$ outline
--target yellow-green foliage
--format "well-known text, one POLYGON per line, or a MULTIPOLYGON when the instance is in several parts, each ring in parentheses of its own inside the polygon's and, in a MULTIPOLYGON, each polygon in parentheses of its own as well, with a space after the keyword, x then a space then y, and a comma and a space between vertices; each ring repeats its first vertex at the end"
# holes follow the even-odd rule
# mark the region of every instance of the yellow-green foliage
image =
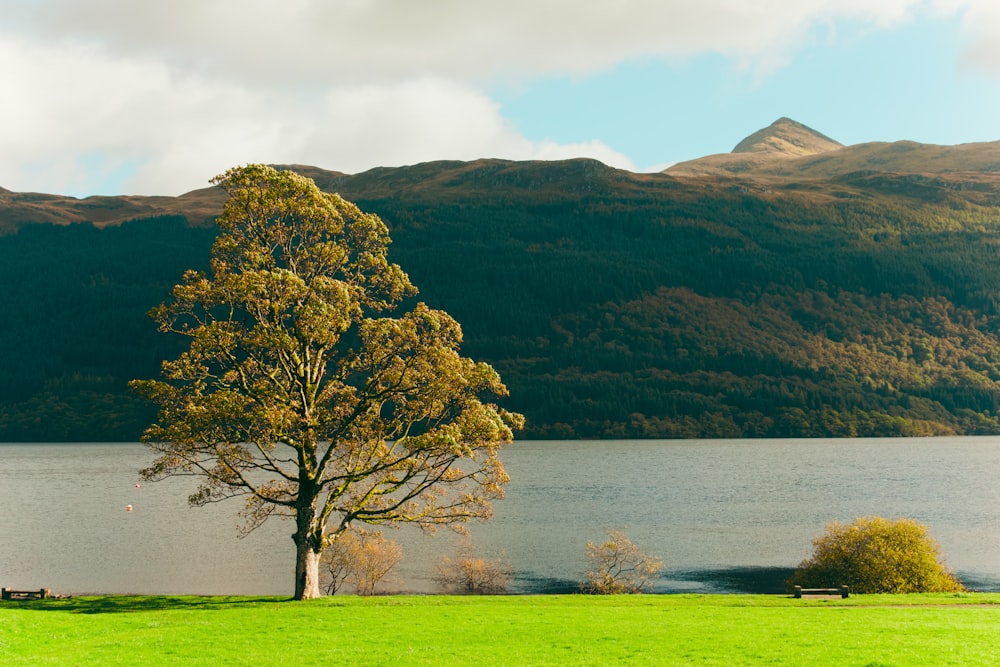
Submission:
POLYGON ((828 525, 825 533, 813 540, 814 552, 811 558, 803 561, 789 582, 789 586, 816 587, 850 586, 852 592, 861 593, 963 592, 964 587, 942 563, 939 545, 930 534, 928 527, 907 518, 891 520, 876 516, 856 518, 850 525, 834 522, 828 525))

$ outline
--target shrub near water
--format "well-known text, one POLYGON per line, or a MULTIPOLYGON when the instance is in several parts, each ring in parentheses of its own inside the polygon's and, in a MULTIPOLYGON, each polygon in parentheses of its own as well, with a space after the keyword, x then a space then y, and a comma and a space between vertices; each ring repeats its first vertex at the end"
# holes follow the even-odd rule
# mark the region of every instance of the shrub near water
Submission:
POLYGON ((789 587, 797 585, 805 588, 847 585, 855 593, 889 593, 956 592, 966 590, 941 561, 940 547, 930 534, 927 526, 906 518, 890 520, 878 516, 857 518, 850 525, 834 522, 828 525, 825 533, 813 540, 814 552, 811 558, 804 560, 788 583, 789 587))
POLYGON ((341 590, 344 583, 349 582, 353 584, 358 595, 374 595, 376 586, 388 577, 391 571, 403 558, 402 548, 396 541, 385 538, 381 531, 370 531, 352 527, 344 532, 325 550, 321 559, 321 575, 326 593, 331 596, 341 590))
POLYGON ((585 581, 580 585, 584 592, 597 594, 633 594, 647 592, 651 579, 663 568, 663 562, 659 558, 646 554, 620 530, 613 529, 608 531, 606 539, 599 543, 588 542, 586 546, 586 556, 591 566, 585 574, 585 581))
POLYGON ((454 558, 445 556, 438 561, 435 579, 442 590, 450 593, 492 595, 506 593, 511 574, 511 566, 503 557, 485 558, 478 555, 471 542, 465 541, 459 545, 458 553, 454 558))

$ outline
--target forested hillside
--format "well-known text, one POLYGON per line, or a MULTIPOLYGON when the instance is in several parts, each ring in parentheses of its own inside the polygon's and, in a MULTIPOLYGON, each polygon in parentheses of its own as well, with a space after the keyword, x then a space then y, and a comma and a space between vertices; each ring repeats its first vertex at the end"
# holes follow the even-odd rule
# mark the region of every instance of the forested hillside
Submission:
MULTIPOLYGON (((421 299, 454 315, 466 332, 465 354, 494 364, 512 392, 506 406, 527 415, 526 437, 651 437, 908 435, 1000 432, 1000 144, 977 146, 975 166, 965 171, 896 161, 891 172, 870 169, 875 148, 866 144, 863 155, 826 139, 822 174, 814 157, 797 155, 780 165, 770 157, 729 171, 727 157, 661 174, 631 174, 591 161, 434 163, 349 176, 305 166, 295 169, 383 217, 392 231, 394 256, 421 290, 421 299), (812 167, 792 170, 790 160, 811 160, 812 167), (850 170, 862 158, 869 168, 850 170)), ((158 197, 148 217, 122 223, 103 212, 97 227, 45 206, 9 225, 0 239, 0 274, 7 288, 0 295, 0 440, 135 440, 153 415, 124 386, 130 378, 153 376, 163 356, 176 353, 178 342, 156 332, 144 312, 165 298, 186 267, 204 268, 214 230, 205 224, 205 211, 222 204, 218 191, 204 190, 173 201, 158 197)), ((0 192, 0 221, 7 203, 16 193, 0 192)))

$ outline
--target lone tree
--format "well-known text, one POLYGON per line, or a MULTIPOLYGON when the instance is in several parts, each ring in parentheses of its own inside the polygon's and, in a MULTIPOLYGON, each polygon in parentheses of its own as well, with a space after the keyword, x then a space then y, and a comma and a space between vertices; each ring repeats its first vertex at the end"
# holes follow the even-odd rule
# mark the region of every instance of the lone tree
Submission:
POLYGON ((335 195, 321 192, 311 179, 262 165, 238 167, 212 180, 230 195, 218 222, 220 233, 211 252, 210 275, 188 270, 173 291, 173 301, 150 312, 160 329, 190 338, 190 348, 175 359, 164 361, 160 380, 134 380, 131 387, 158 405, 159 417, 142 437, 159 456, 141 475, 149 481, 182 474, 201 477, 200 487, 188 500, 196 506, 236 497, 245 498, 243 534, 247 534, 274 514, 295 519, 295 599, 320 596, 318 565, 322 551, 356 522, 375 525, 407 522, 429 527, 460 524, 473 518, 488 518, 508 479, 497 453, 524 419, 482 400, 508 393, 493 367, 460 356, 461 328, 448 314, 419 303, 397 318, 385 314, 417 291, 401 268, 387 260, 389 234, 382 220, 335 195))
POLYGON ((942 564, 939 545, 930 534, 928 527, 907 518, 892 520, 876 517, 859 517, 851 524, 833 522, 826 526, 825 533, 813 539, 814 551, 811 557, 803 561, 788 582, 788 586, 817 587, 850 586, 851 592, 871 593, 957 592, 965 590, 962 583, 942 564))

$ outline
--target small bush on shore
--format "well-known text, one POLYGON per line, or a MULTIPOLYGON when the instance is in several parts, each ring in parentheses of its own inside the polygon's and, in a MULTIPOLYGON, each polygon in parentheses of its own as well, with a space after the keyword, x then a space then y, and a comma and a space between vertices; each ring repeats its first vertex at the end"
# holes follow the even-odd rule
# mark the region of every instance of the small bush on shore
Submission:
POLYGON ((398 543, 384 537, 381 531, 369 531, 353 528, 344 532, 324 552, 322 558, 321 576, 324 581, 326 594, 333 595, 342 590, 344 583, 352 583, 358 595, 374 595, 378 584, 386 579, 392 570, 403 558, 402 549, 398 543))
POLYGON ((439 560, 436 570, 436 582, 443 591, 460 594, 487 595, 494 595, 506 593, 510 578, 511 566, 503 557, 485 558, 479 555, 471 543, 466 540, 461 543, 455 557, 444 556, 439 560))
POLYGON ((581 585, 584 592, 598 594, 632 594, 645 592, 648 588, 651 578, 661 570, 663 565, 662 560, 646 554, 620 530, 609 530, 606 539, 599 543, 588 542, 586 546, 586 555, 591 567, 585 574, 585 580, 581 585))

